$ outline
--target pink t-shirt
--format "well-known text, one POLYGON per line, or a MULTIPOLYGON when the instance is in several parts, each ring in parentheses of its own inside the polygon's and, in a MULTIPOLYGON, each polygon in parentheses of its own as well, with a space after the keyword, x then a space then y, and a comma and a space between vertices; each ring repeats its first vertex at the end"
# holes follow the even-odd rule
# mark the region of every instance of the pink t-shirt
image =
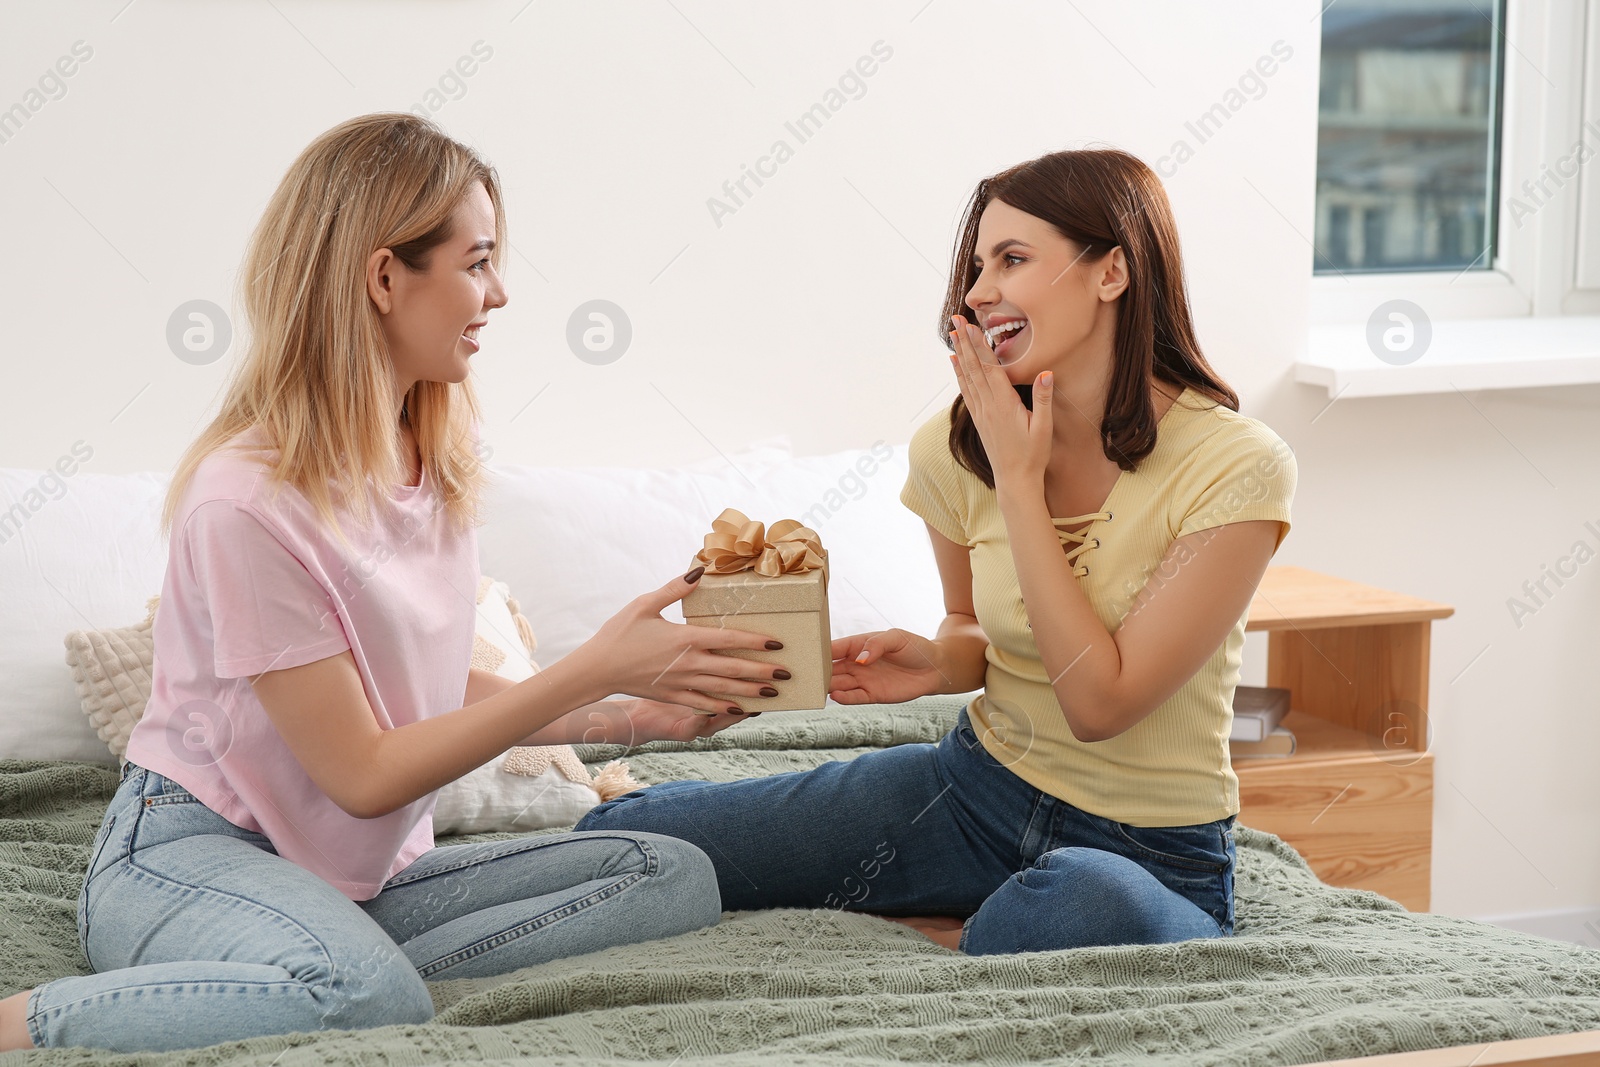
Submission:
MULTIPOLYGON (((354 900, 372 899, 388 880, 433 846, 433 793, 380 818, 358 819, 346 813, 314 783, 282 739, 257 698, 247 676, 307 664, 350 649, 377 722, 384 730, 396 728, 462 707, 471 657, 479 573, 476 530, 455 530, 425 470, 420 486, 394 486, 388 515, 379 506, 365 529, 344 511, 339 519, 350 546, 342 545, 298 490, 285 486, 274 496, 255 455, 217 452, 203 459, 175 514, 161 599, 153 626, 154 654, 151 699, 131 734, 126 759, 170 778, 228 821, 268 837, 279 854, 320 876, 354 900)), ((260 441, 258 427, 240 437, 260 441)))

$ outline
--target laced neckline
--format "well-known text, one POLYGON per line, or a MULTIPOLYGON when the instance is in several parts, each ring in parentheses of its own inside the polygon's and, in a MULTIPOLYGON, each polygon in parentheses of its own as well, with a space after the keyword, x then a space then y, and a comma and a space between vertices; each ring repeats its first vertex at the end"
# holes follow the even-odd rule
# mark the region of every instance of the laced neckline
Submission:
MULTIPOLYGON (((1089 570, 1088 565, 1079 565, 1077 561, 1086 552, 1100 546, 1100 540, 1085 533, 1068 531, 1057 528, 1056 532, 1075 577, 1088 576, 1089 570)), ((1110 509, 1081 515, 1057 518, 1052 516, 1051 522, 1056 527, 1084 522, 1112 521, 1114 513, 1110 509)), ((1184 385, 1157 421, 1158 427, 1164 425, 1172 410, 1177 407, 1190 389, 1184 385)), ((1108 503, 1118 490, 1127 472, 1120 473, 1103 503, 1108 503)))
MULTIPOLYGON (((1075 532, 1057 529, 1056 533, 1062 545, 1066 559, 1073 567, 1074 577, 1088 576, 1089 570, 1087 565, 1078 565, 1077 560, 1085 552, 1100 545, 1099 537, 1089 537, 1086 532, 1075 532)), ((1051 521, 1053 525, 1074 524, 1085 521, 1110 521, 1114 513, 1110 511, 1100 511, 1083 515, 1057 518, 1052 516, 1051 521)))

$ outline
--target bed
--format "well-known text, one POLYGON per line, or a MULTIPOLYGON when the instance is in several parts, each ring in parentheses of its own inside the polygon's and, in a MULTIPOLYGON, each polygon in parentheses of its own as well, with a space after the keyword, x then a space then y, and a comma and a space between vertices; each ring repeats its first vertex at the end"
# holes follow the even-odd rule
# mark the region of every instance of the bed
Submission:
MULTIPOLYGON (((557 1064, 1022 1062, 1048 1064, 1303 1064, 1362 1057, 1370 1064, 1589 1063, 1600 1057, 1600 952, 1463 919, 1410 912, 1376 893, 1327 887, 1280 838, 1242 826, 1237 830, 1236 935, 1227 939, 985 957, 949 952, 902 925, 847 911, 786 909, 725 914, 719 925, 683 936, 561 960, 494 978, 434 983, 437 1015, 429 1024, 256 1038, 159 1057, 169 1064, 407 1063, 527 1060, 557 1064)), ((67 761, 0 760, 0 946, 5 996, 59 975, 86 973, 75 931, 75 904, 88 849, 118 776, 105 766, 67 761)), ((896 744, 934 742, 953 726, 961 700, 935 697, 901 704, 767 715, 693 743, 657 742, 626 751, 614 746, 579 746, 579 755, 593 767, 624 754, 640 780, 732 779, 804 769, 896 744)), ((59 1049, 9 1055, 17 1063, 156 1062, 97 1050, 59 1049)), ((439 837, 440 844, 518 835, 439 837)))

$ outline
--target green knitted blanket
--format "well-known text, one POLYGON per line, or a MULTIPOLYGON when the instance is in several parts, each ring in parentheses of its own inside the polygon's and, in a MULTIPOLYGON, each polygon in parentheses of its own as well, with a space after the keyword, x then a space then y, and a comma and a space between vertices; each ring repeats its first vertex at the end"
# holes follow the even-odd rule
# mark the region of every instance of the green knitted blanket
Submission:
MULTIPOLYGON (((495 978, 441 982, 432 986, 439 1014, 429 1024, 255 1038, 181 1053, 122 1055, 87 1049, 40 1050, 3 1057, 18 1064, 414 1064, 451 1060, 567 1064, 890 1064, 986 1061, 1061 1064, 1288 1064, 1600 1028, 1600 952, 1445 916, 1412 914, 1375 893, 1328 888, 1279 837, 1242 827, 1237 831, 1236 934, 1230 939, 972 958, 945 950, 901 925, 843 911, 786 909, 726 914, 719 925, 689 935, 552 962, 495 978)), ((85 763, 0 760, 0 997, 57 976, 87 972, 75 933, 75 902, 93 836, 118 779, 113 771, 85 763)), ((808 768, 894 744, 935 741, 954 724, 959 699, 931 698, 907 704, 766 715, 694 744, 655 743, 627 753, 634 775, 647 782, 689 777, 723 780, 808 768)), ((588 745, 579 754, 592 764, 623 754, 619 749, 588 745)), ((440 839, 441 844, 516 836, 490 834, 440 839)))

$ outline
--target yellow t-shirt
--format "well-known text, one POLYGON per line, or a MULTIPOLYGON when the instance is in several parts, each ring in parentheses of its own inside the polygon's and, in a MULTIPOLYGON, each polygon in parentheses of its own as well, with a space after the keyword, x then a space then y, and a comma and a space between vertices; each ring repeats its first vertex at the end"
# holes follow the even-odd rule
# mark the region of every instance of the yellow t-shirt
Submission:
MULTIPOLYGON (((909 447, 910 472, 900 500, 946 538, 969 547, 976 617, 987 639, 985 689, 968 707, 972 727, 995 758, 1034 787, 1095 815, 1136 826, 1177 826, 1215 821, 1239 811, 1238 779, 1230 763, 1228 741, 1244 636, 1245 614, 1203 666, 1165 703, 1117 737, 1095 742, 1077 741, 1066 722, 1029 628, 1009 540, 995 492, 957 462, 947 446, 951 415, 947 407, 918 428, 909 447)), ((1158 424, 1156 445, 1132 472, 1122 472, 1091 525, 1061 521, 1084 535, 1084 541, 1062 536, 1080 588, 1108 632, 1114 633, 1148 584, 1153 595, 1164 579, 1158 567, 1175 538, 1246 519, 1280 520, 1279 546, 1287 532, 1298 471, 1292 451, 1270 428, 1186 387, 1158 424)))

